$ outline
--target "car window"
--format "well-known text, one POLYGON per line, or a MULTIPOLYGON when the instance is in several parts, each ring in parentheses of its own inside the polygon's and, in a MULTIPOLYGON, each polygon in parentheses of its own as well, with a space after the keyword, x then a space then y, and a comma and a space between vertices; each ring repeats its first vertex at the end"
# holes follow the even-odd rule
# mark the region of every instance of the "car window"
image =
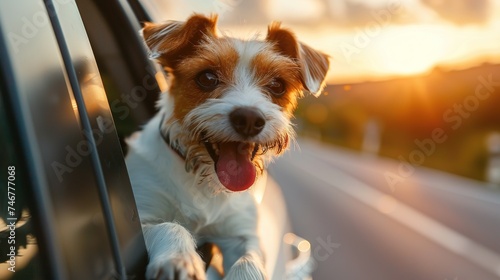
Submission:
POLYGON ((105 88, 109 104, 123 148, 126 148, 123 139, 129 136, 148 120, 156 112, 155 103, 162 89, 158 82, 162 83, 164 78, 158 68, 148 60, 146 51, 139 37, 140 24, 134 15, 125 13, 130 18, 122 18, 123 16, 112 17, 104 16, 113 13, 113 9, 124 9, 120 6, 104 4, 100 1, 76 1, 87 31, 105 88))

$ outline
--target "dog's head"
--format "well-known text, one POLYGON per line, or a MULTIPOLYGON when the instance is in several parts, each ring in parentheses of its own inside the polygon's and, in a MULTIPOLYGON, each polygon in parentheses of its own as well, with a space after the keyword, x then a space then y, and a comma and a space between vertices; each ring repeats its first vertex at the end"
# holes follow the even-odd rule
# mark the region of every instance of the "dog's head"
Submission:
POLYGON ((207 17, 195 13, 185 23, 176 21, 159 24, 147 23, 144 28, 142 34, 151 54, 171 75, 170 96, 173 101, 172 111, 164 125, 165 130, 170 130, 176 135, 170 135, 172 143, 185 154, 186 168, 204 178, 210 177, 219 182, 218 186, 223 190, 240 191, 248 189, 262 172, 265 165, 274 155, 278 155, 286 149, 294 135, 290 119, 297 104, 297 100, 304 92, 319 96, 324 86, 324 80, 329 67, 328 56, 299 42, 293 33, 286 29, 281 28, 279 23, 272 23, 264 40, 243 40, 217 35, 216 28, 217 16, 207 17))

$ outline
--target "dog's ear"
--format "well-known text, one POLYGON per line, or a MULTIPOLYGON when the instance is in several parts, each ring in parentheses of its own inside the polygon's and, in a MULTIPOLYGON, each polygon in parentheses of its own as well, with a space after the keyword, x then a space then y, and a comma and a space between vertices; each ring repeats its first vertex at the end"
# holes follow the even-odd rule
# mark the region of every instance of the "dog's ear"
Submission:
POLYGON ((198 14, 193 14, 186 22, 174 21, 169 21, 161 24, 145 23, 144 27, 141 32, 145 42, 151 53, 151 58, 157 59, 159 63, 168 68, 174 68, 179 61, 195 52, 197 46, 210 37, 216 37, 216 30, 217 16, 215 15, 208 17, 198 14))
POLYGON ((302 77, 302 81, 305 89, 316 97, 320 95, 325 85, 325 80, 329 67, 329 56, 314 49, 298 41, 293 33, 290 31, 281 27, 279 22, 274 22, 268 26, 268 33, 266 39, 266 41, 273 43, 278 51, 282 54, 298 61, 300 65, 302 77))

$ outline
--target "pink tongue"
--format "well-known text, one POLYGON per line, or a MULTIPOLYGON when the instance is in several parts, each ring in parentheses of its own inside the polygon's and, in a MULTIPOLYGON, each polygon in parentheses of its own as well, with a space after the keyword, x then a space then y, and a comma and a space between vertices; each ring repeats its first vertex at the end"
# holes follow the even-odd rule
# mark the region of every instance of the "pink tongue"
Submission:
POLYGON ((237 142, 231 142, 219 144, 219 158, 216 164, 216 171, 219 181, 228 189, 232 191, 243 191, 249 188, 254 183, 256 175, 256 169, 253 163, 251 162, 248 148, 246 144, 237 142))

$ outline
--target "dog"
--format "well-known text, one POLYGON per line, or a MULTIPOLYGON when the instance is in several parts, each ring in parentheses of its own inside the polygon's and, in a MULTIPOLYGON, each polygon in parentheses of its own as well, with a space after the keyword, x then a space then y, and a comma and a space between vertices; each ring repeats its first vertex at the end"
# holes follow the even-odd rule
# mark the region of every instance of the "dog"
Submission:
POLYGON ((298 41, 293 33, 276 22, 269 24, 266 39, 255 38, 244 40, 217 34, 217 15, 208 16, 194 14, 184 22, 145 23, 142 35, 151 57, 165 69, 169 78, 169 91, 162 94, 158 102, 158 113, 138 132, 128 140, 129 151, 126 160, 138 209, 149 259, 146 274, 147 279, 205 279, 205 265, 196 250, 197 246, 208 242, 216 244, 222 253, 225 279, 267 279, 262 252, 257 234, 257 204, 248 189, 265 183, 265 168, 272 159, 285 151, 295 137, 291 120, 299 98, 308 93, 318 96, 324 88, 330 57, 298 41))

